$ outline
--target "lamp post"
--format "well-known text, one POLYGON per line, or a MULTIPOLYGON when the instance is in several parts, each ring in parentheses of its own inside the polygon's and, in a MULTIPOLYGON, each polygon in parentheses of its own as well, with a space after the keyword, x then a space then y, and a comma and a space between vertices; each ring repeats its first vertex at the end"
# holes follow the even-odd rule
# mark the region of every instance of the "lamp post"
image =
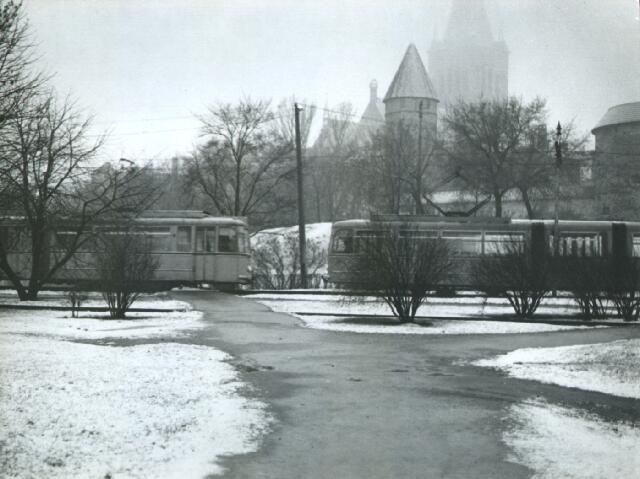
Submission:
POLYGON ((562 141, 561 137, 562 133, 562 128, 560 122, 558 122, 556 130, 556 138, 554 143, 555 153, 555 184, 554 219, 554 256, 559 256, 559 211, 558 213, 559 205, 560 175, 560 171, 562 163, 562 141))

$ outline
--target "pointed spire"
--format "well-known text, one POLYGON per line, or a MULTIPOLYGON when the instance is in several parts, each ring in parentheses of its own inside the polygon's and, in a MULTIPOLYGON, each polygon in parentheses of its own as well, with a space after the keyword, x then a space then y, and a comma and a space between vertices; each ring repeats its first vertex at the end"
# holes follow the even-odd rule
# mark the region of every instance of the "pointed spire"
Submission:
POLYGON ((367 122, 377 122, 377 126, 384 121, 384 116, 381 110, 377 94, 377 90, 378 84, 374 78, 370 83, 369 87, 370 89, 370 97, 369 102, 366 108, 361 117, 361 120, 367 122))
POLYGON ((375 104, 377 100, 377 89, 378 85, 376 80, 374 78, 370 83, 369 88, 370 86, 370 103, 371 103, 375 104))
POLYGON ((453 0, 446 31, 445 32, 444 40, 450 42, 454 41, 463 42, 484 43, 489 43, 493 41, 493 37, 490 22, 485 9, 484 0, 453 0))
POLYGON ((387 92, 384 99, 385 102, 393 98, 425 98, 438 99, 434 88, 415 45, 410 44, 387 92))

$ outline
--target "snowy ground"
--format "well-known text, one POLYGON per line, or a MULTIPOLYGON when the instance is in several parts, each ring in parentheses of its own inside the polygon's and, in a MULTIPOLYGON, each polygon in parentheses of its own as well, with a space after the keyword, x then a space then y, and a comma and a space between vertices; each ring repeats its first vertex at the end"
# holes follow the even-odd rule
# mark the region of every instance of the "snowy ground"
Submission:
MULTIPOLYGON (((507 415, 512 426, 503 436, 505 441, 513 450, 512 460, 535 470, 534 478, 597 478, 640 477, 640 413, 636 425, 620 423, 609 423, 594 415, 575 409, 554 405, 537 400, 522 402, 511 407, 507 415)), ((640 399, 640 338, 605 343, 548 348, 530 348, 520 349, 494 358, 475 361, 473 365, 496 368, 507 372, 510 376, 630 398, 640 399)))
MULTIPOLYGON (((379 325, 365 324, 364 318, 360 324, 356 320, 345 321, 344 317, 330 316, 334 314, 375 315, 390 315, 390 308, 381 301, 374 298, 363 298, 356 301, 346 301, 343 297, 327 295, 276 295, 262 294, 246 296, 254 299, 276 311, 289 313, 302 312, 324 313, 329 316, 296 315, 310 328, 347 332, 368 333, 412 334, 501 334, 546 332, 585 328, 578 326, 568 326, 514 322, 476 321, 471 320, 459 321, 438 319, 429 321, 430 325, 423 326, 415 324, 399 325, 379 325)), ((486 306, 477 298, 446 298, 436 300, 441 304, 424 306, 418 313, 444 317, 473 317, 481 314, 483 309, 494 307, 495 300, 491 300, 486 306)), ((501 304, 495 307, 505 308, 501 304)))
POLYGON ((507 422, 511 424, 511 429, 503 435, 504 441, 513 451, 508 460, 525 465, 534 471, 533 479, 591 479, 636 478, 640 476, 640 428, 626 423, 609 423, 596 416, 574 409, 551 404, 538 400, 524 402, 514 405, 509 409, 507 422))
POLYGON ((505 371, 511 376, 531 380, 594 391, 625 397, 640 399, 640 339, 629 339, 605 343, 545 348, 531 348, 519 349, 498 357, 476 361, 473 365, 496 368, 505 371))
POLYGON ((223 352, 208 347, 174 343, 144 344, 127 347, 108 345, 111 339, 176 337, 186 330, 201 327, 200 312, 144 314, 146 318, 127 321, 109 321, 86 317, 71 319, 68 312, 26 311, 5 310, 0 312, 0 468, 2 477, 199 477, 223 472, 216 462, 221 456, 256 451, 261 435, 268 429, 270 418, 263 403, 241 396, 247 390, 223 352), (71 340, 103 340, 102 345, 78 343, 71 340))
MULTIPOLYGON (((0 304, 7 305, 11 305, 15 304, 27 306, 37 306, 44 307, 57 306, 70 307, 71 304, 67 298, 67 293, 63 291, 41 291, 38 301, 19 301, 17 294, 12 290, 0 290, 0 304)), ((191 306, 185 302, 167 299, 165 293, 157 293, 153 294, 143 294, 133 303, 132 307, 136 309, 148 308, 153 309, 162 309, 186 311, 190 310, 191 306)), ((81 307, 107 307, 106 303, 100 293, 94 292, 85 293, 86 299, 82 301, 81 307)))

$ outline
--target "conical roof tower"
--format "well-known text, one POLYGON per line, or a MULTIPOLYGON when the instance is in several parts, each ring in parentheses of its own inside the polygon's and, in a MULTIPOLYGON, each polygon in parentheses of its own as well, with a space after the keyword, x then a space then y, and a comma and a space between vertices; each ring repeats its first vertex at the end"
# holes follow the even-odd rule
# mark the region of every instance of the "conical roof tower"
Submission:
POLYGON ((389 99, 398 98, 428 98, 437 100, 435 89, 429 77, 416 47, 414 44, 410 44, 384 98, 385 104, 389 99))
POLYGON ((408 123, 416 123, 421 122, 424 129, 433 129, 434 134, 437 123, 437 95, 415 45, 411 43, 407 49, 398 69, 388 89, 384 99, 385 109, 385 119, 388 124, 401 122, 408 123))

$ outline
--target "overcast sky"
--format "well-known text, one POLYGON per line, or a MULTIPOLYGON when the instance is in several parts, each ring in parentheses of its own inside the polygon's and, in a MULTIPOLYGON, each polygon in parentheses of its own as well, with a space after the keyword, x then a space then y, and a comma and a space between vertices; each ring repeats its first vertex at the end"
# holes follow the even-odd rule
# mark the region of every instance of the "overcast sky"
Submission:
MULTIPOLYGON (((111 131, 102 158, 163 159, 189 151, 198 140, 198 123, 192 116, 216 101, 234 101, 243 96, 279 100, 293 95, 325 107, 349 100, 360 113, 367 104, 369 80, 378 79, 379 96, 383 96, 409 43, 416 44, 426 66, 433 34, 443 34, 451 0, 24 0, 44 69, 55 74, 53 82, 61 93, 70 93, 86 111, 95 114, 95 129, 111 131)), ((484 0, 496 36, 502 34, 510 51, 510 93, 529 99, 537 95, 547 98, 551 122, 575 119, 581 129, 590 130, 611 105, 640 100, 640 26, 638 0, 484 0)))

